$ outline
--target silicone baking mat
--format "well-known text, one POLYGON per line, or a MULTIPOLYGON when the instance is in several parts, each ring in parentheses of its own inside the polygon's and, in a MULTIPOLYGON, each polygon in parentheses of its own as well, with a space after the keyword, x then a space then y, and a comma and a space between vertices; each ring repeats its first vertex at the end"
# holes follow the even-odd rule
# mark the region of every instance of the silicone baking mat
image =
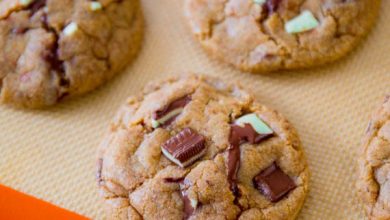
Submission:
POLYGON ((348 57, 334 64, 308 70, 301 70, 265 75, 254 75, 240 72, 209 59, 196 42, 190 33, 182 12, 182 0, 143 0, 146 23, 145 43, 142 51, 137 59, 126 71, 104 86, 88 95, 65 102, 47 110, 39 111, 22 111, 0 106, 0 183, 89 217, 97 219, 104 219, 103 205, 98 196, 94 173, 95 167, 96 149, 111 119, 119 107, 129 95, 135 94, 150 80, 165 79, 168 75, 183 74, 195 72, 213 75, 229 82, 239 82, 253 92, 258 100, 284 114, 297 129, 303 143, 312 175, 310 184, 311 190, 299 219, 364 219, 362 209, 355 195, 356 163, 360 141, 372 111, 378 107, 386 93, 390 93, 390 0, 383 0, 379 21, 365 41, 348 57))

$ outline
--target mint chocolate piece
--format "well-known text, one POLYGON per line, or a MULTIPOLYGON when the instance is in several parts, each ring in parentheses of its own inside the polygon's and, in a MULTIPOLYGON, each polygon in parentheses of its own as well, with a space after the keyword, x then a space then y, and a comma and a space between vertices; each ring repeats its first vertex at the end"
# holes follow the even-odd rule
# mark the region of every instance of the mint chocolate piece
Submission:
POLYGON ((314 16, 312 12, 308 10, 304 10, 301 14, 285 23, 285 29, 287 33, 293 33, 291 34, 299 33, 311 30, 319 26, 319 22, 314 16))
POLYGON ((191 96, 187 95, 172 102, 168 105, 161 109, 153 113, 152 118, 153 119, 152 124, 153 127, 156 128, 160 126, 165 127, 171 124, 175 119, 183 110, 186 105, 191 101, 191 96))
POLYGON ((205 138, 190 128, 185 128, 180 132, 176 135, 172 137, 162 145, 162 151, 165 156, 173 162, 181 167, 185 167, 192 164, 194 162, 206 153, 205 142, 205 138))
POLYGON ((247 124, 251 125, 254 130, 259 134, 270 134, 274 133, 272 129, 261 119, 254 113, 250 113, 252 114, 247 114, 241 117, 234 121, 234 124, 239 125, 243 128, 245 124, 247 124))
POLYGON ((253 178, 253 183, 256 188, 268 199, 272 202, 277 202, 280 200, 292 190, 296 187, 294 181, 286 174, 274 163, 264 170, 259 173, 258 175, 253 178))

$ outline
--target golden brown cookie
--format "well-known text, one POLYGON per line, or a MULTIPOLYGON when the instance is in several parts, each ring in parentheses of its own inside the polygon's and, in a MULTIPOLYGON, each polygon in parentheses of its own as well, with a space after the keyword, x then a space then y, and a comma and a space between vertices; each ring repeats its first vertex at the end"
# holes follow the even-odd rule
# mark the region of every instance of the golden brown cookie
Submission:
POLYGON ((209 54, 244 71, 248 71, 257 73, 266 72, 282 69, 290 69, 310 67, 334 61, 342 57, 352 50, 373 25, 380 5, 380 0, 265 0, 185 0, 185 13, 190 25, 191 30, 209 54))
POLYGON ((149 84, 138 97, 130 97, 118 113, 101 145, 98 155, 98 167, 97 176, 100 193, 107 205, 111 217, 117 219, 251 219, 293 219, 298 215, 308 192, 308 184, 309 172, 300 141, 295 131, 288 121, 276 111, 271 110, 254 100, 253 96, 238 86, 226 84, 217 79, 194 75, 190 75, 149 84))
POLYGON ((133 59, 140 47, 143 31, 143 19, 139 0, 102 0, 98 1, 80 0, 2 0, 0 4, 0 102, 22 107, 39 108, 52 105, 65 98, 82 94, 94 89, 107 81, 120 71, 133 59))
POLYGON ((389 94, 380 108, 372 117, 365 135, 363 143, 363 151, 359 162, 360 176, 357 184, 358 188, 359 194, 364 204, 366 212, 370 220, 371 219, 386 220, 390 219, 390 94, 389 94))

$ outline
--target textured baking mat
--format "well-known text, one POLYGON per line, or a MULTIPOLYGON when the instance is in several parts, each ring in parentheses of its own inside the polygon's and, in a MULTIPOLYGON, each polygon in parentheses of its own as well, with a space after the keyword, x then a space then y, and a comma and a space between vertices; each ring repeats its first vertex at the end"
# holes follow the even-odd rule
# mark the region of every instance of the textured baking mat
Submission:
POLYGON ((211 74, 229 82, 239 82, 253 92, 259 101, 282 112, 293 124, 297 129, 303 142, 311 171, 311 191, 299 219, 363 219, 362 207, 358 204, 354 189, 356 160, 359 149, 359 143, 372 111, 379 106, 385 94, 390 92, 390 0, 383 0, 379 21, 364 43, 348 57, 337 63, 320 68, 279 73, 264 76, 242 73, 208 59, 189 32, 181 9, 183 0, 143 0, 146 23, 146 35, 144 47, 138 59, 122 74, 100 89, 88 95, 66 102, 44 111, 23 111, 0 107, 0 183, 95 219, 104 219, 103 206, 99 199, 94 177, 96 149, 111 119, 119 107, 129 95, 137 93, 147 81, 162 79, 170 75, 185 74, 190 71, 211 74))

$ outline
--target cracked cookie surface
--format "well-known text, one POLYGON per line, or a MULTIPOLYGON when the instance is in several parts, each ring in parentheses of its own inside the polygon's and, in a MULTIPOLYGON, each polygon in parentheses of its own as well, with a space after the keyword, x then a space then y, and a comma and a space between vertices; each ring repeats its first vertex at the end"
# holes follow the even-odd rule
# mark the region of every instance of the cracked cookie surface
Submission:
POLYGON ((143 19, 139 0, 102 0, 98 1, 80 0, 2 0, 0 4, 0 98, 1 102, 20 107, 39 108, 52 105, 65 98, 82 94, 94 89, 108 80, 123 69, 135 56, 141 45, 143 30, 143 19))
MULTIPOLYGON (((255 101, 253 96, 238 86, 226 84, 217 79, 194 75, 189 75, 149 84, 141 95, 129 98, 119 111, 113 122, 98 151, 97 176, 99 191, 105 202, 110 217, 114 219, 281 219, 293 219, 298 215, 308 192, 308 184, 309 172, 300 141, 295 131, 288 121, 276 111, 271 110, 255 101), (248 113, 255 114, 272 129, 273 134, 261 137, 251 142, 241 140, 239 148, 239 164, 234 181, 234 191, 228 176, 230 172, 230 139, 232 122, 248 113), (256 188, 253 181, 258 174, 274 164, 294 186, 283 196, 274 201, 270 201, 265 194, 256 188), (187 136, 178 134, 187 128, 191 128, 190 136, 203 137, 204 142, 199 142, 198 146, 205 147, 206 151, 194 162, 181 168, 161 151, 169 142, 175 142, 175 150, 185 143, 190 146, 187 136), (153 121, 156 114, 171 108, 173 102, 182 110, 167 124, 156 125, 153 121), (185 105, 176 100, 186 100, 185 105), (172 137, 178 137, 172 141, 172 137)), ((186 155, 191 155, 192 151, 186 155)))
POLYGON ((390 219, 390 93, 381 107, 372 117, 366 132, 363 142, 363 149, 359 164, 360 172, 360 176, 357 183, 358 191, 363 203, 367 214, 370 219, 390 219))
MULTIPOLYGON (((255 72, 266 72, 285 69, 305 68, 334 61, 342 57, 355 47, 361 38, 369 31, 375 20, 380 4, 380 0, 254 0, 185 0, 184 10, 192 31, 205 49, 209 54, 244 71, 255 72), (296 33, 288 33, 285 25, 305 11, 311 12, 318 23, 313 29, 296 33)), ((295 23, 295 28, 305 25, 301 19, 300 24, 295 23)))

